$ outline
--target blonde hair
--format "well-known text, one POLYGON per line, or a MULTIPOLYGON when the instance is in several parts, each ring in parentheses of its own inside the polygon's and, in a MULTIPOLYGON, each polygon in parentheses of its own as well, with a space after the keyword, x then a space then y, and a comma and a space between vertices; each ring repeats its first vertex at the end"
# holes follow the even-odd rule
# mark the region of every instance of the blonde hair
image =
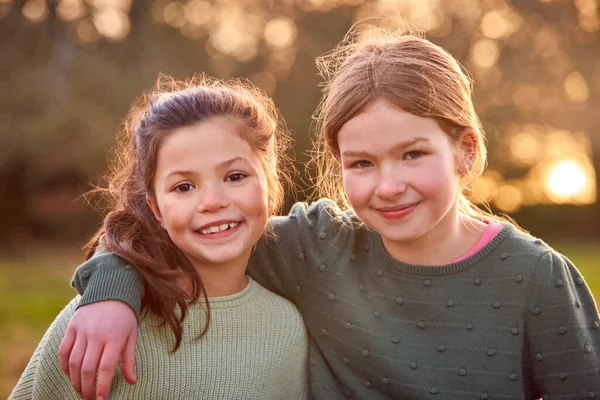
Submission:
POLYGON ((315 196, 333 198, 341 207, 350 208, 344 190, 339 159, 338 134, 343 125, 377 100, 383 100, 416 116, 434 119, 454 143, 465 129, 471 129, 475 138, 476 149, 471 165, 462 171, 461 190, 457 197, 459 211, 470 216, 502 221, 505 220, 477 207, 467 198, 473 182, 481 176, 486 165, 487 156, 484 133, 472 101, 472 81, 455 58, 445 50, 414 33, 405 31, 400 32, 371 27, 366 32, 353 29, 335 49, 317 59, 317 65, 325 81, 323 97, 314 117, 317 123, 318 135, 313 153, 313 162, 316 168, 315 196))

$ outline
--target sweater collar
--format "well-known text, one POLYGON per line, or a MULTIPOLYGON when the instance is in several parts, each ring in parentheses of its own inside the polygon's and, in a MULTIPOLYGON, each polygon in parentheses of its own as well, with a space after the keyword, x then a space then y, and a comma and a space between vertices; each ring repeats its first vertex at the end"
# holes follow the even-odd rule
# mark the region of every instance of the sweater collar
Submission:
POLYGON ((384 245, 381 235, 373 232, 374 240, 374 244, 378 255, 386 266, 393 270, 411 275, 428 276, 440 276, 453 274, 462 271, 471 267, 486 257, 504 241, 515 229, 513 225, 509 223, 504 223, 501 229, 492 240, 476 253, 467 258, 460 261, 444 265, 439 265, 435 266, 410 264, 397 260, 390 255, 384 245))

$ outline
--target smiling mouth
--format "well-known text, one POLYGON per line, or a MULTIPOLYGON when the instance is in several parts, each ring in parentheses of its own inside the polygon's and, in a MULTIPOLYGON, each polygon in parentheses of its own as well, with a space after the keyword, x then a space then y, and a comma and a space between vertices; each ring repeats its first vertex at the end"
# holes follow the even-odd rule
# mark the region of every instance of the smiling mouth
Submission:
POLYGON ((197 230, 196 232, 201 234, 204 235, 216 235, 220 233, 225 232, 237 227, 239 224, 239 222, 231 222, 229 223, 217 224, 209 227, 197 230))
POLYGON ((384 213, 389 212, 396 212, 406 210, 410 208, 414 207, 419 204, 419 202, 415 202, 415 203, 408 204, 395 206, 391 207, 385 207, 377 208, 377 211, 384 212, 384 213))
POLYGON ((399 220, 409 216, 415 209, 420 203, 419 201, 415 203, 407 204, 398 206, 377 208, 376 210, 381 216, 387 220, 399 220))

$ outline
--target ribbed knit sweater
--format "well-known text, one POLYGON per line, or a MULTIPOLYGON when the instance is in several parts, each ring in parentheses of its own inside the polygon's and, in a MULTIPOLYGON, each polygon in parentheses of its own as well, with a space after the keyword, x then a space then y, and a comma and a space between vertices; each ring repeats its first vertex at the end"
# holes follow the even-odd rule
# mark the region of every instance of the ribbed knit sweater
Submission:
MULTIPOLYGON (((301 317, 297 310, 291 303, 249 279, 248 285, 240 293, 210 299, 211 319, 207 334, 199 340, 195 339, 205 326, 205 308, 197 304, 190 307, 183 328, 183 340, 179 349, 173 353, 174 335, 167 326, 159 327, 160 317, 150 313, 141 321, 136 356, 137 384, 128 385, 118 371, 115 377, 110 394, 110 399, 208 399, 305 399, 308 392, 307 370, 308 336, 301 317)), ((58 350, 69 321, 81 300, 77 296, 59 315, 44 336, 10 397, 11 400, 31 399, 50 400, 79 398, 60 368, 58 350)))
MULTIPOLYGON (((261 240, 250 261, 249 273, 266 287, 292 300, 300 310, 309 329, 311 342, 310 375, 312 393, 319 399, 353 398, 360 399, 533 399, 543 395, 544 399, 600 399, 600 319, 594 299, 582 276, 567 258, 553 250, 541 240, 524 233, 507 223, 493 239, 477 253, 463 260, 443 266, 410 265, 394 259, 385 249, 381 236, 360 223, 352 212, 341 212, 331 201, 322 200, 309 207, 305 204, 296 204, 288 217, 273 217, 270 221, 274 234, 261 240)), ((142 288, 133 269, 125 269, 117 256, 106 255, 93 258, 77 270, 73 283, 80 292, 89 284, 84 296, 86 303, 111 298, 123 299, 136 309, 142 288)))

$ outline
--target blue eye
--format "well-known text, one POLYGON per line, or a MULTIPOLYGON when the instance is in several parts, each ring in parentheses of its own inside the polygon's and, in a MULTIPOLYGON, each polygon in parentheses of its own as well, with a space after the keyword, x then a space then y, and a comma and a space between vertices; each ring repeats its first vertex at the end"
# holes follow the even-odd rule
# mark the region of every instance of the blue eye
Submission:
POLYGON ((370 161, 364 160, 361 160, 354 162, 352 165, 353 168, 363 169, 372 166, 372 164, 370 161))
POLYGON ((173 189, 177 192, 188 192, 194 189, 194 187, 192 184, 188 183, 183 183, 178 185, 173 189))
POLYGON ((423 154, 423 152, 419 151, 411 151, 407 153, 406 152, 405 157, 406 159, 411 160, 421 157, 423 154))
POLYGON ((237 182, 243 180, 247 175, 243 173, 237 172, 228 175, 225 180, 227 182, 237 182))

